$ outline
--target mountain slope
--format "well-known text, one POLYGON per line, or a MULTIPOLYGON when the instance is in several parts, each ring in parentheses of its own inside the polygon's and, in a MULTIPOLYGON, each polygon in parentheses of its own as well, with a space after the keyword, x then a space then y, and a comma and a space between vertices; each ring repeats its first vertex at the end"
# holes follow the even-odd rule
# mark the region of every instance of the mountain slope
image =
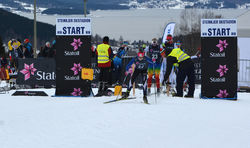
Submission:
MULTIPOLYGON (((87 0, 87 10, 96 10, 101 9, 99 10, 116 9, 128 9, 133 8, 137 9, 158 8, 169 9, 192 8, 212 8, 216 9, 229 8, 250 8, 250 0, 197 0, 199 1, 193 0, 110 0, 106 1, 100 0, 87 0)), ((82 0, 43 0, 39 1, 37 0, 38 11, 47 14, 83 14, 84 5, 82 0)), ((33 6, 34 0, 0 0, 0 9, 1 7, 10 11, 25 11, 30 12, 33 10, 33 6)))
POLYGON ((134 8, 165 8, 169 9, 188 8, 213 8, 217 9, 226 8, 246 8, 250 7, 250 0, 197 0, 199 1, 191 0, 130 0, 128 6, 134 8))
MULTIPOLYGON (((4 42, 6 42, 12 38, 20 39, 29 38, 32 42, 33 38, 33 20, 31 20, 9 12, 2 9, 0 9, 0 20, 4 20, 4 21, 0 23, 0 31, 1 29, 0 35, 3 39, 4 42)), ((37 22, 37 34, 38 42, 42 42, 50 40, 54 38, 55 34, 55 27, 51 25, 43 23, 37 22)))

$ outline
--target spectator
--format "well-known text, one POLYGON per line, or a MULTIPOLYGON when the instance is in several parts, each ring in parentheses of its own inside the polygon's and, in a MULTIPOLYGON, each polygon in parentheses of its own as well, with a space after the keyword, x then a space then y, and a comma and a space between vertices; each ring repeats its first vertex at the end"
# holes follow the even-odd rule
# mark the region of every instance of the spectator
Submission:
POLYGON ((140 51, 141 52, 145 52, 145 50, 147 47, 146 43, 145 45, 144 43, 140 49, 139 47, 140 51))
POLYGON ((6 79, 7 76, 6 72, 7 64, 7 60, 5 56, 4 56, 0 58, 0 79, 6 79))
POLYGON ((43 49, 45 47, 40 47, 40 50, 38 54, 38 58, 41 58, 42 57, 43 49))
POLYGON ((53 39, 51 48, 49 48, 48 57, 51 58, 55 58, 56 52, 55 43, 56 45, 56 40, 54 40, 53 39))
POLYGON ((1 62, 0 63, 1 67, 5 67, 6 68, 8 63, 6 57, 4 56, 2 57, 1 58, 1 62))
POLYGON ((91 57, 94 58, 96 57, 96 47, 97 46, 93 45, 91 47, 91 57))
POLYGON ((47 41, 44 48, 43 48, 41 52, 40 50, 41 54, 41 57, 48 57, 49 55, 50 47, 51 49, 50 42, 47 41))
POLYGON ((109 37, 105 36, 103 39, 103 43, 98 45, 96 50, 98 66, 100 70, 99 79, 99 84, 98 93, 94 96, 100 96, 107 95, 108 84, 109 80, 109 76, 111 72, 112 55, 113 55, 111 47, 109 44, 109 37))
POLYGON ((122 58, 126 53, 126 51, 128 44, 127 42, 124 42, 122 46, 119 48, 117 53, 114 58, 113 62, 114 64, 115 82, 116 84, 120 84, 121 82, 120 76, 122 68, 122 58))
POLYGON ((13 39, 8 42, 9 52, 10 59, 13 64, 12 64, 15 68, 18 67, 18 58, 23 58, 23 52, 21 43, 17 40, 15 39, 13 39))
POLYGON ((32 46, 29 40, 30 39, 26 39, 24 40, 23 49, 24 57, 27 58, 33 58, 33 51, 32 46))

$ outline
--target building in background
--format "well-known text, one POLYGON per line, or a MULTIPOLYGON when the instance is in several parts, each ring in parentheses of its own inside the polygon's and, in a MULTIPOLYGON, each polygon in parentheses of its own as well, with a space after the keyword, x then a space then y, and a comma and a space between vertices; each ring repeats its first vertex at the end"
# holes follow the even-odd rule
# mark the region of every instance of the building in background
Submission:
POLYGON ((250 43, 250 10, 249 10, 237 17, 238 23, 238 61, 239 59, 238 66, 239 71, 238 74, 238 86, 241 88, 247 87, 250 88, 250 45, 249 47, 250 43))

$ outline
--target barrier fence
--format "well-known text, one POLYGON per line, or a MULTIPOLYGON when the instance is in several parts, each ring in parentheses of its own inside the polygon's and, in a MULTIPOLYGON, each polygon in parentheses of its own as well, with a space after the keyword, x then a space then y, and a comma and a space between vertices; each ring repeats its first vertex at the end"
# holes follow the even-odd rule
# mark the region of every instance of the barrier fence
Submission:
POLYGON ((250 60, 246 59, 240 59, 238 62, 238 71, 239 69, 238 74, 238 81, 241 86, 241 84, 244 85, 244 83, 250 87, 250 60))
MULTIPOLYGON (((250 87, 250 60, 248 59, 239 59, 238 62, 238 85, 241 86, 246 86, 250 87)), ((197 59, 193 62, 195 63, 195 68, 196 84, 200 84, 201 76, 201 72, 200 61, 201 60, 197 59)), ((121 81, 124 79, 125 75, 125 68, 126 66, 133 57, 131 56, 127 56, 123 58, 123 66, 122 70, 120 74, 121 81)), ((98 80, 99 69, 97 68, 96 59, 94 58, 92 58, 92 67, 94 70, 94 79, 92 83, 93 83, 97 84, 98 80)), ((16 78, 17 76, 17 74, 11 74, 10 72, 10 78, 16 78)), ((1 69, 1 79, 4 79, 4 75, 1 69)), ((38 64, 41 64, 40 61, 41 63, 40 59, 38 64)), ((51 62, 49 63, 53 65, 53 62, 51 62)), ((19 69, 18 71, 22 70, 23 69, 19 69)), ((126 85, 128 81, 129 80, 127 80, 126 85)), ((141 81, 139 80, 138 80, 139 82, 141 81)), ((54 82, 53 85, 55 85, 54 82)), ((28 58, 27 60, 29 61, 28 58)))

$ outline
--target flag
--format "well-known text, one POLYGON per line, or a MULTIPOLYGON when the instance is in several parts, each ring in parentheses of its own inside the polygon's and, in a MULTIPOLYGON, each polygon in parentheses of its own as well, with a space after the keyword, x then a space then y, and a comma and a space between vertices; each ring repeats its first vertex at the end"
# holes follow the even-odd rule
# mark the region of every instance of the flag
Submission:
POLYGON ((173 36, 174 36, 174 32, 175 24, 177 23, 174 22, 170 22, 172 23, 169 23, 166 25, 162 39, 162 43, 165 43, 167 35, 170 34, 173 36))

